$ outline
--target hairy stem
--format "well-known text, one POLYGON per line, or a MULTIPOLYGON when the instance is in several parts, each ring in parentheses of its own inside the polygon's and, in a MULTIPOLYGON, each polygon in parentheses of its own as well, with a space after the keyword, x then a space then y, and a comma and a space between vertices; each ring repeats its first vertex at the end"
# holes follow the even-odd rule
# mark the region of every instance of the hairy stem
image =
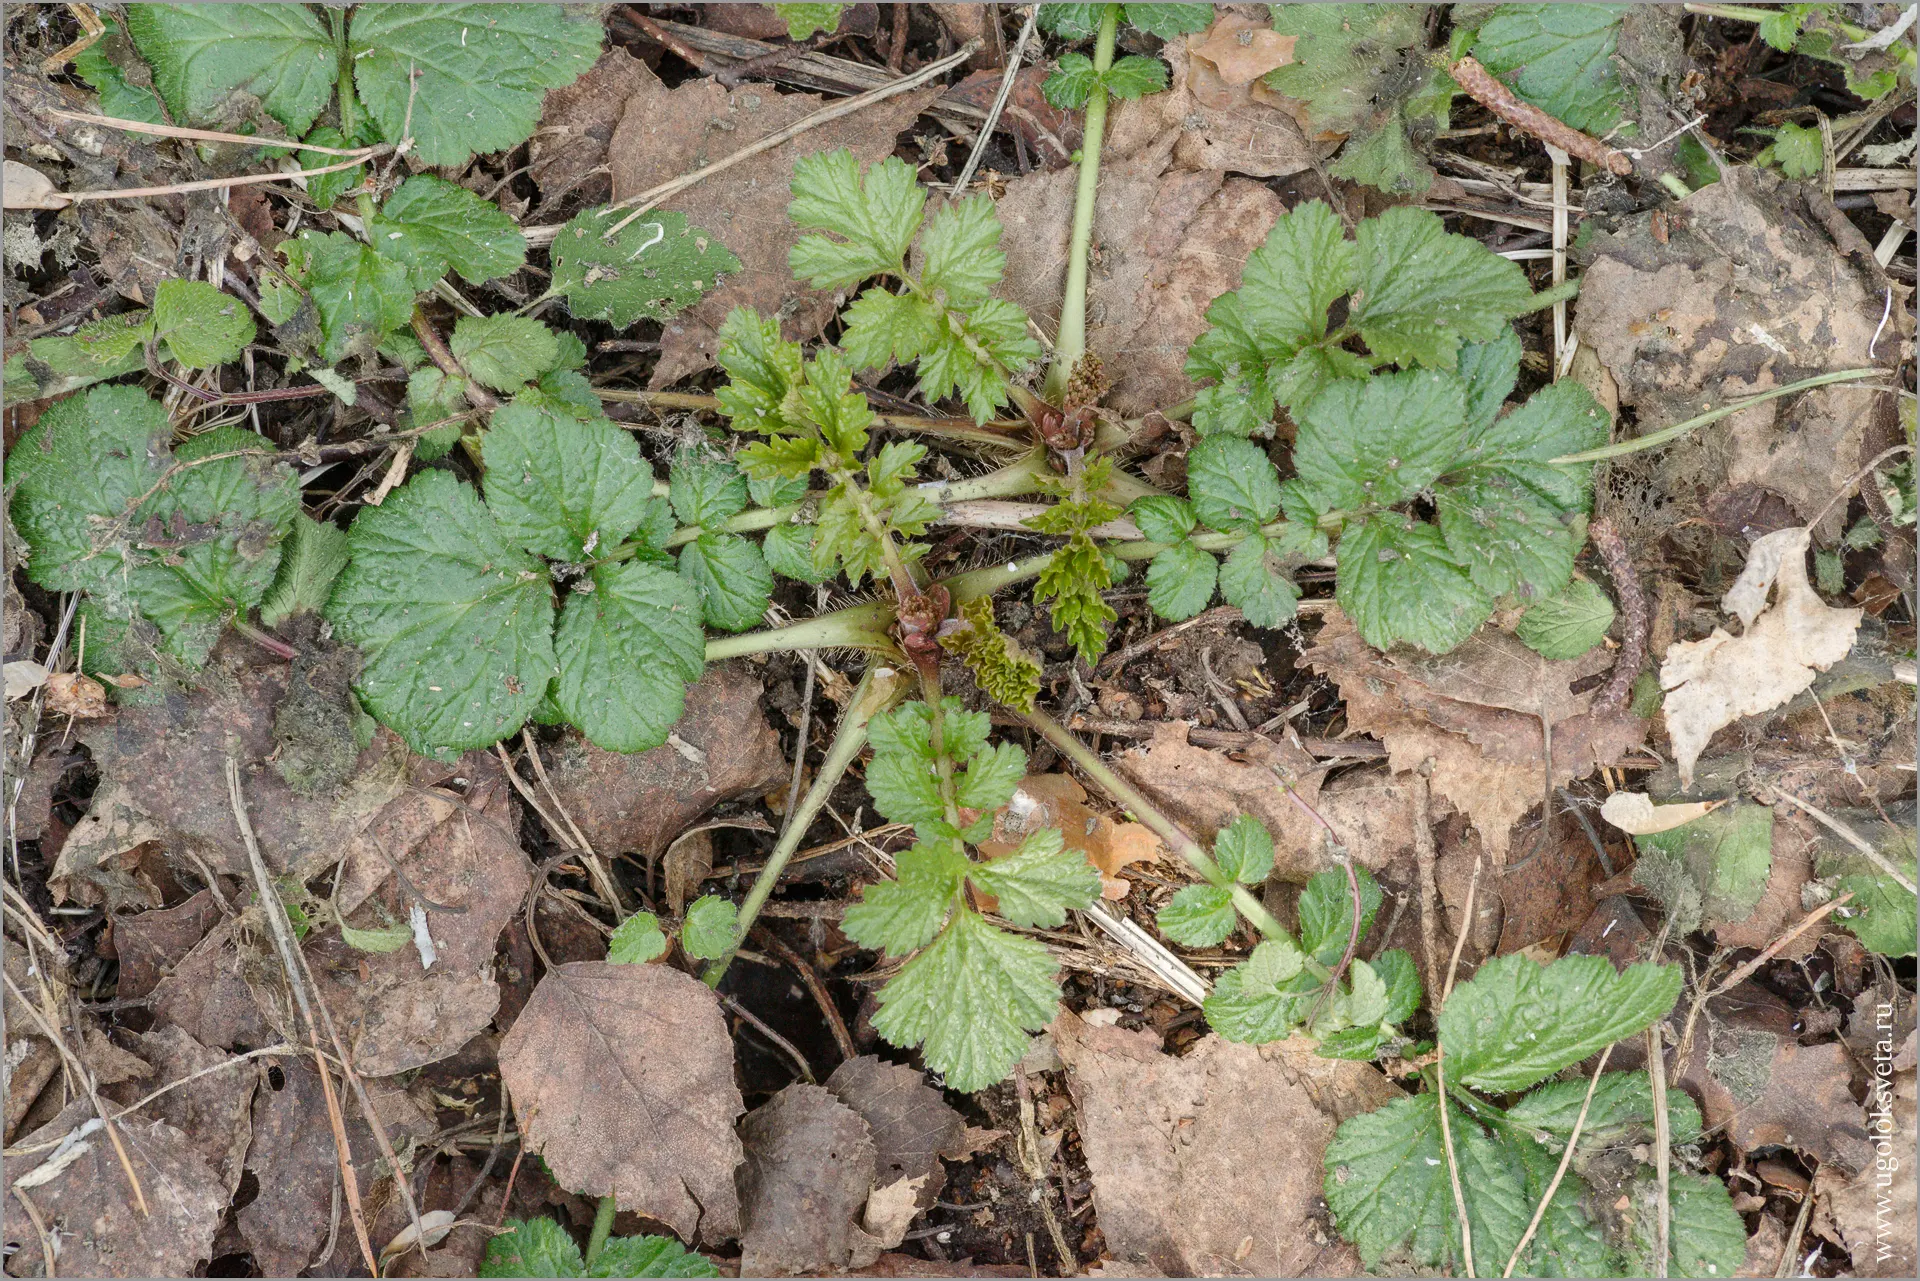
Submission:
MULTIPOLYGON (((971 419, 898 415, 876 415, 876 424, 887 429, 953 440, 999 449, 1024 448, 1027 424, 1019 420, 995 420, 976 425, 971 419)), ((718 400, 715 396, 690 393, 597 387, 594 392, 603 402, 645 405, 656 408, 718 412, 718 400)))
MULTIPOLYGON (((1083 136, 1062 311, 1052 362, 1044 387, 1047 398, 1059 402, 1074 366, 1085 352, 1088 273, 1095 201, 1109 96, 1103 83, 1094 89, 1086 106, 1083 136)), ((1092 62, 1096 73, 1103 76, 1112 66, 1120 5, 1104 5, 1092 62)))
POLYGON ((615 1197, 610 1194, 600 1198, 584 1258, 589 1271, 603 1251, 612 1229, 617 1209, 615 1197))
MULTIPOLYGON (((739 912, 733 943, 726 954, 711 963, 703 974, 703 981, 716 989, 738 949, 745 940, 784 869, 815 819, 866 743, 869 721, 892 704, 904 691, 907 684, 901 673, 877 660, 869 664, 841 720, 829 749, 808 791, 794 809, 774 849, 746 895, 739 912)), ((804 757, 806 743, 801 743, 796 751, 804 757)))
POLYGON ((706 647, 706 661, 710 663, 743 656, 811 649, 856 648, 894 652, 898 648, 888 631, 896 614, 890 602, 877 601, 840 610, 779 628, 711 639, 706 647))
POLYGON ((1660 447, 1693 431, 1761 403, 1817 387, 1886 375, 1890 370, 1878 368, 1857 368, 1818 375, 1731 402, 1716 409, 1646 435, 1587 451, 1561 456, 1549 460, 1552 465, 1584 464, 1606 460, 1660 447))

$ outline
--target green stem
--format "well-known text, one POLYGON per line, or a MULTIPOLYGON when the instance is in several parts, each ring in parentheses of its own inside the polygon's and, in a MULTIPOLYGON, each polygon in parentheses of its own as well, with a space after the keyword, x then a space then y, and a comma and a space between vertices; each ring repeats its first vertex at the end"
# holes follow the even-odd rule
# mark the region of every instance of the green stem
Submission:
POLYGON ((907 686, 901 673, 877 660, 869 664, 851 700, 813 783, 795 808, 769 858, 746 895, 740 909, 732 947, 704 971, 703 979, 709 987, 717 987, 787 865, 812 823, 865 745, 870 720, 895 702, 907 686))
MULTIPOLYGON (((1265 937, 1292 941, 1292 937, 1248 888, 1226 874, 1204 849, 1096 753, 1051 716, 1037 709, 1021 714, 1026 723, 1060 751, 1160 838, 1163 844, 1181 856, 1204 881, 1229 891, 1237 910, 1265 937)), ((1328 976, 1328 970, 1311 956, 1306 958, 1308 970, 1324 981, 1328 976)))
POLYGON ((347 21, 344 9, 334 7, 328 11, 338 63, 337 85, 341 131, 350 146, 356 142, 359 124, 357 114, 358 105, 354 90, 353 63, 347 37, 347 21))
MULTIPOLYGON (((1064 296, 1053 361, 1043 387, 1048 400, 1060 401, 1074 366, 1085 352, 1088 270, 1097 185, 1109 95, 1103 83, 1095 87, 1087 103, 1064 296)), ((1096 75, 1104 76, 1112 66, 1120 5, 1107 4, 1096 37, 1093 65, 1096 75)))
POLYGON ((590 1270, 602 1252, 610 1235, 617 1210, 615 1197, 610 1194, 600 1199, 585 1254, 586 1266, 590 1270))
POLYGON ((1581 279, 1575 278, 1567 280, 1535 293, 1524 311, 1516 314, 1521 315, 1533 314, 1577 297, 1581 287, 1581 279))
POLYGON ((706 647, 706 660, 710 663, 736 657, 811 649, 856 648, 891 652, 898 649, 888 631, 895 615, 890 603, 876 601, 869 604, 848 608, 778 628, 710 639, 706 647))
POLYGON ((1549 460, 1552 465, 1582 464, 1602 461, 1660 447, 1693 431, 1751 407, 1780 397, 1831 384, 1856 381, 1887 374, 1888 370, 1877 368, 1858 368, 1818 375, 1731 402, 1721 407, 1644 436, 1587 451, 1557 457, 1549 460))

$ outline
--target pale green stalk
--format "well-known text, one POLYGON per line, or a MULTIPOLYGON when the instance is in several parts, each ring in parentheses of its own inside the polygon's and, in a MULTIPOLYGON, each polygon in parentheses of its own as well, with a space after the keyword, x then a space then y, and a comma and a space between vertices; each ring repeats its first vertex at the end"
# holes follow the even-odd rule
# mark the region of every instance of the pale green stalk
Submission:
POLYGON ((1718 408, 1647 435, 1590 450, 1549 459, 1552 465, 1568 465, 1598 462, 1660 447, 1692 431, 1764 402, 1821 386, 1852 381, 1887 374, 1888 370, 1877 368, 1859 368, 1818 375, 1731 402, 1718 408))
MULTIPOLYGON (((1085 352, 1088 270, 1097 184, 1109 96, 1104 84, 1095 87, 1087 103, 1061 319, 1055 343, 1054 359, 1043 388, 1047 399, 1058 404, 1074 366, 1085 352)), ((1096 37, 1093 68, 1102 77, 1112 66, 1120 5, 1107 4, 1096 37)))

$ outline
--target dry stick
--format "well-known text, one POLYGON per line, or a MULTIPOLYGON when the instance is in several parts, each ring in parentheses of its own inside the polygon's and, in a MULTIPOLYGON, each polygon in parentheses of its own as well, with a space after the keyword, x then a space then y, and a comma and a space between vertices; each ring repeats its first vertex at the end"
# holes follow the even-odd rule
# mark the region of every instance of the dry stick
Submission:
POLYGON ((795 971, 821 1011, 827 1023, 844 1061, 857 1057, 859 1053, 842 1016, 830 993, 813 965, 769 929, 762 928, 759 932, 771 949, 795 971))
MULTIPOLYGON (((1568 153, 1556 145, 1548 144, 1546 148, 1552 165, 1552 266, 1551 283, 1557 287, 1567 281, 1567 250, 1569 231, 1568 153)), ((1556 381, 1564 376, 1570 364, 1572 352, 1568 345, 1567 318, 1567 302, 1562 300, 1553 304, 1553 377, 1556 381)))
POLYGON ((773 149, 812 129, 857 112, 869 106, 924 84, 965 61, 979 48, 981 41, 972 40, 954 54, 930 64, 916 73, 852 98, 821 108, 789 126, 773 133, 731 155, 695 171, 608 206, 604 213, 635 206, 632 212, 609 228, 604 237, 610 239, 626 226, 662 201, 752 157, 773 149))
POLYGON ((319 1041, 318 1028, 284 910, 274 888, 245 808, 237 759, 230 755, 225 763, 230 801, 248 856, 262 910, 290 988, 307 1027, 310 1046, 323 1087, 343 1185, 359 1245, 374 1275, 380 1272, 366 1224, 344 1120, 319 1041))
POLYGON ((1885 855, 1846 824, 1823 810, 1783 789, 1767 785, 1774 798, 1801 810, 1821 823, 1869 860, 1910 894, 1917 893, 1915 882, 1891 862, 1885 855))
MULTIPOLYGON (((1512 1254, 1502 1273, 1503 1278, 1510 1277, 1527 1246, 1533 1238, 1568 1168, 1584 1126, 1598 1081, 1605 1068, 1613 1048, 1610 1043, 1602 1052, 1595 1070, 1590 1079, 1582 1105, 1555 1173, 1537 1206, 1527 1228, 1512 1254)), ((1655 1103, 1656 1108, 1661 1108, 1665 1100, 1655 1103)))
POLYGON ((1476 60, 1468 56, 1452 66, 1451 74, 1461 89, 1500 119, 1546 143, 1619 176, 1628 176, 1634 171, 1631 159, 1598 139, 1573 128, 1538 108, 1519 100, 1508 87, 1497 79, 1476 60))
MULTIPOLYGON (((107 200, 141 198, 248 185, 294 178, 317 176, 355 167, 364 162, 361 158, 317 168, 207 179, 149 187, 122 189, 102 189, 73 193, 62 193, 69 203, 95 202, 107 200)), ((367 154, 383 154, 392 148, 382 144, 367 154)))
POLYGON ((1784 1246, 1773 1275, 1777 1278, 1784 1278, 1794 1275, 1792 1266, 1794 1259, 1798 1256, 1799 1246, 1803 1238, 1815 1198, 1810 1190, 1802 1195, 1802 1199, 1795 1223, 1784 1246))
POLYGON ((1438 974, 1436 957, 1438 948, 1436 850, 1430 819, 1430 785, 1426 775, 1417 769, 1411 773, 1410 788, 1413 808, 1416 863, 1422 918, 1422 949, 1427 981, 1431 986, 1438 974))
POLYGON ((765 1037, 790 1058, 799 1069, 806 1084, 816 1084, 817 1080, 809 1063, 800 1050, 732 996, 724 993, 717 993, 717 998, 722 1005, 765 1037))
POLYGON ((290 150, 311 152, 344 157, 363 158, 381 149, 380 145, 357 148, 337 148, 290 140, 284 140, 159 124, 94 114, 53 109, 46 113, 53 117, 110 127, 129 132, 197 141, 228 142, 256 146, 271 146, 290 150))
POLYGON ((1660 1029, 1664 1020, 1658 1020, 1646 1030, 1649 1074, 1655 1125, 1655 1161, 1658 1187, 1657 1244, 1654 1277, 1665 1278, 1669 1276, 1671 1217, 1671 1145, 1670 1120, 1666 1104, 1667 1090, 1664 1050, 1660 1029))
POLYGON ((1008 58, 1002 82, 972 149, 968 159, 950 192, 952 198, 957 199, 964 193, 976 170, 1014 87, 1025 49, 1035 30, 1038 8, 1036 4, 1029 9, 1024 25, 1008 58))
POLYGON ((584 852, 586 862, 600 893, 605 896, 617 920, 624 920, 625 910, 605 862, 595 851, 560 799, 547 774, 542 760, 527 728, 523 727, 522 742, 538 779, 579 849, 584 852))
POLYGON ((1648 604, 1624 540, 1609 517, 1600 517, 1589 525, 1589 538, 1614 584, 1620 603, 1622 619, 1622 644, 1608 681, 1595 697, 1592 708, 1597 711, 1616 709, 1625 705, 1646 658, 1649 628, 1648 604))
MULTIPOLYGON (((1449 1106, 1444 1073, 1444 1043, 1437 1040, 1435 1051, 1436 1087, 1439 1098, 1439 1113, 1443 1144, 1455 1207, 1461 1229, 1464 1263, 1467 1278, 1477 1277, 1473 1259, 1471 1229, 1450 1129, 1449 1106)), ((1436 1020, 1451 993, 1459 960, 1474 922, 1473 912, 1482 865, 1482 858, 1477 854, 1467 893, 1461 930, 1456 940, 1440 999, 1434 1006, 1436 1020)))

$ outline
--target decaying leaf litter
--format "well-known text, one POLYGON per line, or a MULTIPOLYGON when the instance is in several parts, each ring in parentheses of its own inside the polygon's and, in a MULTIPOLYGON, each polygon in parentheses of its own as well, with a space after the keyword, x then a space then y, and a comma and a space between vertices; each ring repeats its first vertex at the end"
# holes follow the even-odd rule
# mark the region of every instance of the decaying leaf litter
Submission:
POLYGON ((1897 6, 483 6, 223 7, 261 42, 259 63, 221 62, 196 7, 73 5, 10 9, 7 33, 7 1272, 119 1275, 1346 1275, 1362 1269, 1525 1275, 1911 1274, 1912 1164, 1880 1177, 1913 1132, 1913 33, 1897 6), (463 653, 408 613, 443 600, 494 629, 463 653))

